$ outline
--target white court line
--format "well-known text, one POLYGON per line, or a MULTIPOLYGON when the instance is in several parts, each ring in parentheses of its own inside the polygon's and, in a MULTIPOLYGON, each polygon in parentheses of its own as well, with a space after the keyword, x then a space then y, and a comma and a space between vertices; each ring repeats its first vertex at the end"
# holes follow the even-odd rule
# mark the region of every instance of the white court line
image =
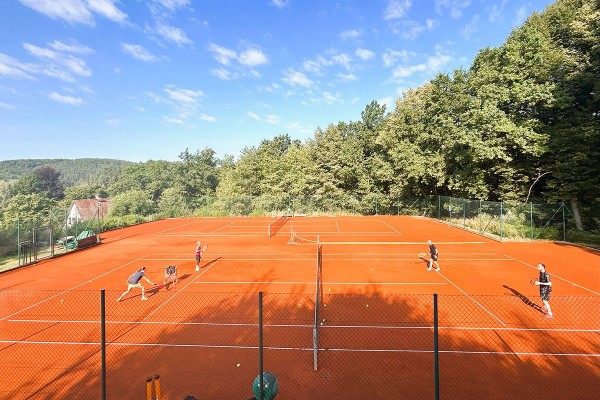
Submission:
POLYGON ((233 224, 234 224, 233 220, 232 222, 214 230, 208 233, 209 235, 214 233, 215 232, 216 232, 233 224))
MULTIPOLYGON (((321 241, 320 244, 341 245, 426 245, 426 242, 379 242, 381 241, 374 242, 358 241, 360 242, 340 241, 336 242, 330 241, 321 241)), ((455 245, 478 244, 485 244, 485 242, 477 241, 475 242, 436 242, 436 245, 444 244, 445 245, 455 245)))
POLYGON ((92 279, 75 286, 69 289, 63 291, 30 306, 26 308, 4 317, 0 319, 2 321, 13 316, 21 313, 27 310, 44 303, 50 300, 80 287, 88 283, 90 283, 104 276, 109 274, 122 268, 138 261, 144 258, 145 256, 139 258, 128 263, 122 265, 112 270, 98 276, 92 279))
MULTIPOLYGON (((222 349, 258 349, 258 346, 224 345, 186 344, 159 343, 112 342, 107 344, 109 346, 132 347, 138 348, 145 347, 178 348, 199 348, 222 349)), ((572 357, 600 357, 600 353, 553 353, 501 351, 497 352, 493 351, 474 351, 452 350, 439 350, 439 353, 452 354, 483 355, 506 355, 537 356, 572 357)), ((409 349, 365 349, 343 348, 319 348, 316 350, 323 351, 358 353, 417 353, 432 354, 435 350, 409 349)), ((77 345, 100 346, 101 342, 59 342, 37 341, 19 341, 1 340, 0 343, 13 344, 54 345, 77 345)), ((264 346, 263 349, 285 351, 314 351, 314 347, 294 347, 264 346)))
MULTIPOLYGON (((369 283, 361 282, 322 282, 324 286, 335 285, 382 285, 445 285, 448 283, 440 282, 367 282, 369 283)), ((197 284, 267 284, 276 285, 280 284, 285 285, 293 285, 301 284, 314 285, 315 281, 302 282, 296 281, 272 282, 274 281, 203 281, 201 282, 194 282, 197 284)))
POLYGON ((385 225, 387 226, 396 232, 397 234, 402 235, 403 235, 402 233, 394 228, 390 225, 388 224, 384 221, 382 220, 378 220, 381 222, 385 225))
MULTIPOLYGON (((218 257, 219 260, 224 261, 251 261, 255 260, 260 261, 301 261, 314 260, 316 257, 294 258, 247 258, 225 257, 218 257)), ((175 258, 147 258, 144 260, 151 261, 185 261, 194 260, 191 258, 185 258, 181 259, 175 258)))
POLYGON ((445 275, 438 271, 436 271, 437 273, 445 279, 452 285, 460 291, 466 296, 470 299, 476 304, 483 310, 499 322, 504 326, 506 326, 506 324, 483 306, 482 304, 477 301, 471 296, 454 283, 448 278, 445 275))
MULTIPOLYGON (((590 292, 596 295, 600 295, 600 293, 594 291, 583 286, 577 284, 559 276, 554 274, 550 274, 552 278, 553 277, 556 278, 571 284, 572 285, 578 287, 582 289, 590 292)), ((510 258, 515 261, 519 262, 532 268, 536 270, 537 272, 537 267, 515 258, 508 255, 504 255, 510 258)))
MULTIPOLYGON (((554 328, 522 328, 500 327, 472 327, 450 326, 439 326, 438 329, 443 330, 476 331, 533 332, 579 333, 600 333, 600 329, 576 329, 554 328)), ((179 321, 127 321, 113 320, 111 321, 106 321, 106 324, 117 325, 168 325, 178 326, 182 325, 193 326, 234 327, 258 327, 258 323, 193 322, 179 321)), ((434 326, 390 326, 368 325, 329 325, 323 325, 323 329, 362 329, 385 330, 432 330, 434 326)), ((13 319, 6 322, 39 323, 72 323, 98 324, 98 320, 42 320, 20 319, 13 319)), ((268 324, 263 324, 264 327, 293 328, 313 328, 314 324, 268 324)))
POLYGON ((159 235, 165 232, 180 228, 181 227, 186 226, 191 224, 195 224, 197 223, 196 221, 192 221, 184 224, 178 225, 174 227, 166 229, 165 230, 154 233, 154 235, 159 235))
POLYGON ((184 289, 193 283, 199 278, 213 266, 219 261, 217 260, 213 262, 207 267, 202 268, 202 272, 196 276, 193 280, 188 283, 182 288, 180 289, 175 293, 168 299, 166 300, 159 306, 153 311, 151 312, 142 319, 142 321, 146 320, 148 318, 164 306, 179 294, 184 289))
POLYGON ((219 237, 262 237, 266 235, 255 233, 251 233, 247 234, 239 233, 216 234, 210 233, 196 233, 194 234, 165 234, 160 236, 171 237, 196 237, 201 236, 206 237, 204 236, 219 237))
POLYGON ((341 232, 340 227, 339 229, 339 225, 336 219, 335 224, 336 222, 337 231, 340 232, 341 232))

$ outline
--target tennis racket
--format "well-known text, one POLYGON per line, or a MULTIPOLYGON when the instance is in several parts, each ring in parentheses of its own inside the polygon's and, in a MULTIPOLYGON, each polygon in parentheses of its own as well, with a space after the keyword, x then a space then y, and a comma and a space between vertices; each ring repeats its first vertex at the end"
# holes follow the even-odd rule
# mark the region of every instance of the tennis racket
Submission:
POLYGON ((203 254, 206 250, 207 250, 208 246, 209 245, 205 245, 202 249, 203 254))
POLYGON ((535 283, 536 283, 538 279, 537 278, 533 278, 530 280, 530 284, 535 285, 535 283))
POLYGON ((426 257, 427 255, 427 253, 418 253, 418 258, 421 258, 422 259, 426 257))

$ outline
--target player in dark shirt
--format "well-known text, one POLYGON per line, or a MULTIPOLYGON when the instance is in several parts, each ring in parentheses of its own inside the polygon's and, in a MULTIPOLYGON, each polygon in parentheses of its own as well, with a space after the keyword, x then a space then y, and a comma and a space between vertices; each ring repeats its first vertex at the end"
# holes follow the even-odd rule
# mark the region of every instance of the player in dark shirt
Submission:
POLYGON ((147 281, 154 286, 154 284, 144 275, 145 273, 146 267, 142 267, 131 275, 129 277, 126 282, 128 286, 127 290, 118 297, 117 301, 119 301, 133 288, 140 288, 142 293, 141 300, 146 300, 149 298, 145 297, 145 287, 139 282, 143 277, 147 281))
POLYGON ((438 271, 440 270, 440 267, 437 261, 438 259, 438 251, 436 247, 432 242, 431 240, 428 240, 429 252, 430 253, 429 266, 426 270, 431 270, 433 266, 434 262, 436 266, 435 270, 438 271))
POLYGON ((546 309, 546 314, 544 315, 548 318, 553 318, 553 314, 551 310, 549 302, 552 289, 552 284, 551 280, 550 275, 546 270, 544 263, 539 263, 536 268, 540 271, 538 281, 535 282, 535 285, 539 286, 540 296, 543 303, 546 309))

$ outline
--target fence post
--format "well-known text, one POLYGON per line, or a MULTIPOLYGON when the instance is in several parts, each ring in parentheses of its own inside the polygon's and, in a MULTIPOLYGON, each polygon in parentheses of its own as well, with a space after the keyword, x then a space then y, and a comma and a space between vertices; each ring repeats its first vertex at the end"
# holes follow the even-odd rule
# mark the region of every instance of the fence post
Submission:
POLYGON ((433 314, 433 322, 434 328, 433 332, 434 346, 434 395, 435 393, 434 399, 439 400, 439 359, 438 336, 438 297, 437 293, 434 293, 433 298, 433 314))
POLYGON ((480 198, 479 203, 479 210, 480 226, 480 234, 483 234, 483 229, 482 212, 482 201, 480 198))
POLYGON ((531 201, 530 206, 530 233, 531 239, 532 241, 534 237, 533 222, 533 204, 531 201))
POLYGON ((566 241, 566 229, 565 212, 565 204, 563 201, 562 206, 562 216, 563 234, 563 241, 566 241))
POLYGON ((259 309, 259 319, 258 323, 259 329, 258 335, 259 339, 259 358, 258 356, 259 362, 259 400, 264 400, 263 373, 263 303, 262 301, 263 297, 263 293, 261 290, 259 293, 259 305, 258 303, 259 309))
POLYGON ((103 288, 100 292, 100 309, 101 339, 101 399, 106 400, 106 340, 105 307, 105 291, 103 288))
POLYGON ((503 202, 500 202, 500 241, 502 241, 503 237, 503 202))
POLYGON ((438 212, 437 219, 440 220, 441 206, 441 197, 442 196, 438 195, 438 212))

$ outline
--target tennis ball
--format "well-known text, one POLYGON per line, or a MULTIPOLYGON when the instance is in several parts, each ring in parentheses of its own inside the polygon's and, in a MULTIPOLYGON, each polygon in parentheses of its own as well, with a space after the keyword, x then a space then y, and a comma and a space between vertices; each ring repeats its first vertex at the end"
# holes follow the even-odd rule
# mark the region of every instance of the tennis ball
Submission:
POLYGON ((240 367, 240 363, 237 363, 237 367, 239 368, 240 367))
POLYGON ((64 299, 59 300, 62 302, 64 302, 64 299))

